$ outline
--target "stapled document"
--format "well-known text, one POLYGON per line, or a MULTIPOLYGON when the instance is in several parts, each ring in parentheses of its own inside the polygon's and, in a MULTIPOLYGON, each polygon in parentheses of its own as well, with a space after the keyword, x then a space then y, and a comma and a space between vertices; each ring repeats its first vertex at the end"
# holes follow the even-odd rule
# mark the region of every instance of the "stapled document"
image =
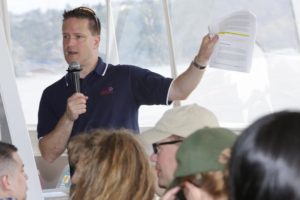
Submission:
POLYGON ((243 72, 249 72, 251 67, 254 46, 256 33, 256 19, 255 15, 250 12, 246 10, 242 10, 233 13, 219 20, 220 21, 209 26, 209 35, 219 34, 219 40, 216 45, 210 61, 210 67, 243 72))

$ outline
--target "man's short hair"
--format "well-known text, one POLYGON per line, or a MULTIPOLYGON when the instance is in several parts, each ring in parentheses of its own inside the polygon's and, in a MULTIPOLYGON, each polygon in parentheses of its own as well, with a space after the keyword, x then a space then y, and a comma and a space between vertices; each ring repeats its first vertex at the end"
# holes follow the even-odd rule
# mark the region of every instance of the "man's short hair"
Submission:
POLYGON ((17 152, 17 148, 14 145, 0 141, 0 175, 7 170, 8 170, 17 162, 14 159, 12 154, 15 152, 17 152))
POLYGON ((63 14, 63 21, 65 21, 65 20, 73 17, 75 18, 88 19, 89 21, 89 28, 91 31, 93 35, 100 35, 101 31, 101 23, 95 12, 91 8, 80 6, 82 7, 78 7, 71 10, 65 10, 63 14))

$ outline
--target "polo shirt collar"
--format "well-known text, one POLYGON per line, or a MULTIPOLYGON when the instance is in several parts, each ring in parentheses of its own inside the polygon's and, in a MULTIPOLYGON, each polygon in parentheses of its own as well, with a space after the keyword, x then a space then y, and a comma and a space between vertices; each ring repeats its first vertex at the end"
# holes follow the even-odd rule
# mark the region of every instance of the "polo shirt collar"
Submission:
POLYGON ((104 76, 107 70, 108 66, 108 64, 104 63, 100 57, 98 57, 98 62, 96 66, 95 71, 98 75, 104 76))

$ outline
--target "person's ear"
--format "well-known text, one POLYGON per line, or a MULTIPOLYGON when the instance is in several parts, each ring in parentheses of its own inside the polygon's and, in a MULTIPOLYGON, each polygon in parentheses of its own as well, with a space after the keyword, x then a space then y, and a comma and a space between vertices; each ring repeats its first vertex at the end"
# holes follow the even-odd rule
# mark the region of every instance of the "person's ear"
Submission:
POLYGON ((1 183, 2 187, 6 190, 11 190, 11 183, 10 179, 8 175, 5 175, 1 177, 1 183))
POLYGON ((100 35, 96 35, 98 36, 95 36, 94 43, 94 48, 98 49, 100 45, 100 41, 101 41, 100 35))

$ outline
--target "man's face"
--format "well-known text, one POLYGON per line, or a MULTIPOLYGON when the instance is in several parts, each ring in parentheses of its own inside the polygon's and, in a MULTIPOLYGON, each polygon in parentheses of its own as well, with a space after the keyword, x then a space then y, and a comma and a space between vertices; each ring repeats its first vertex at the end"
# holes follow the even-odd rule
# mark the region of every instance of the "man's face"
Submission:
MULTIPOLYGON (((150 156, 150 160, 155 163, 155 168, 157 173, 158 181, 158 185, 163 188, 167 188, 173 179, 173 175, 175 171, 177 166, 176 159, 176 153, 179 147, 179 143, 174 144, 159 145, 158 147, 158 151, 156 154, 154 153, 150 156)), ((175 141, 176 139, 175 140, 173 136, 171 136, 162 140, 158 141, 158 143, 175 141)))
POLYGON ((69 65, 73 61, 77 61, 82 67, 91 65, 91 62, 95 61, 93 58, 98 56, 98 50, 100 39, 100 35, 92 35, 92 34, 89 28, 89 19, 82 19, 73 17, 66 19, 63 23, 62 29, 63 35, 63 47, 65 59, 69 65))
POLYGON ((26 199, 27 185, 27 179, 28 179, 27 175, 24 170, 24 165, 22 161, 17 152, 13 152, 13 157, 17 164, 16 166, 16 170, 14 172, 11 176, 12 184, 12 192, 15 198, 19 200, 24 200, 26 199))

